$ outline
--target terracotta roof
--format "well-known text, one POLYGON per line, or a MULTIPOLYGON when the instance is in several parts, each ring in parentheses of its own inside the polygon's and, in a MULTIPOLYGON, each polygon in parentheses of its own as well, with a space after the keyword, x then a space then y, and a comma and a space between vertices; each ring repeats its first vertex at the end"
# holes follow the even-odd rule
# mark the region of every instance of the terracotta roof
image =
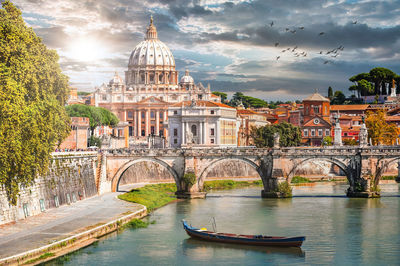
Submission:
POLYGON ((221 97, 214 94, 211 94, 211 97, 215 98, 219 98, 221 97))
MULTIPOLYGON (((196 106, 205 107, 220 107, 234 109, 236 108, 229 106, 225 104, 220 103, 211 101, 198 100, 194 102, 196 102, 196 106)), ((190 106, 192 103, 192 101, 184 101, 171 105, 171 107, 183 107, 190 106)))
POLYGON ((363 105, 331 105, 330 107, 330 111, 355 111, 359 110, 362 111, 366 111, 369 106, 370 105, 367 104, 363 105))
POLYGON ((400 116, 387 116, 386 118, 385 116, 385 121, 400 121, 400 116))
POLYGON ((303 101, 321 101, 330 102, 330 100, 329 99, 324 97, 318 93, 315 93, 310 96, 304 99, 303 101))
POLYGON ((240 114, 261 114, 259 113, 258 113, 250 109, 237 109, 237 113, 240 114))

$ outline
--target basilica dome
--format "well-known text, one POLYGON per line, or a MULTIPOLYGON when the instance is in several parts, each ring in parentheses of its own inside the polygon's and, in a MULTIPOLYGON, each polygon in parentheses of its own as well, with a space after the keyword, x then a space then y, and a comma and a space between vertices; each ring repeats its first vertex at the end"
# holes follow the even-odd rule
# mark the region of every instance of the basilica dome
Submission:
POLYGON ((183 84, 194 84, 194 79, 189 75, 189 71, 187 70, 186 69, 185 74, 180 80, 180 83, 183 84))
POLYGON ((139 43, 134 49, 131 54, 129 61, 128 68, 134 67, 135 68, 140 67, 138 68, 149 66, 156 66, 171 67, 175 68, 175 63, 174 58, 169 48, 162 42, 158 39, 156 27, 153 24, 153 18, 151 18, 149 27, 147 29, 145 40, 139 43))

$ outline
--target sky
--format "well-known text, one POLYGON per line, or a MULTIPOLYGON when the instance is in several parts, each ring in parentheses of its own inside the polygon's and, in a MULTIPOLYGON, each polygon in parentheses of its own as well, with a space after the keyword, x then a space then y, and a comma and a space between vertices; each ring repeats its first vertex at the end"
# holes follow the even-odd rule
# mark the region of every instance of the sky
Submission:
POLYGON ((136 0, 11 0, 22 10, 24 19, 49 48, 56 49, 60 57, 60 65, 64 73, 69 76, 71 86, 83 91, 93 91, 95 87, 108 82, 116 71, 123 77, 127 67, 130 54, 138 43, 143 39, 152 14, 159 39, 167 45, 173 54, 181 77, 187 68, 196 83, 210 84, 213 91, 222 91, 231 95, 237 91, 266 100, 300 100, 317 90, 326 96, 328 86, 351 95, 347 88, 353 84, 347 80, 355 74, 366 72, 375 67, 386 67, 400 75, 400 1, 341 0, 337 1, 305 0, 233 0, 229 2, 218 0, 162 0, 158 1, 136 0))

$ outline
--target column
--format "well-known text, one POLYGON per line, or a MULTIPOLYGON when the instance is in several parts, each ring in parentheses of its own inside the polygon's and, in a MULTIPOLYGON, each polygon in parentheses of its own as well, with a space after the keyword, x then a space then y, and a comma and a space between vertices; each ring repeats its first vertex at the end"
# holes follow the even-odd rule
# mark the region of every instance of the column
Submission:
POLYGON ((134 126, 133 131, 133 136, 138 136, 137 131, 138 126, 137 125, 137 110, 133 110, 133 128, 134 126))
POLYGON ((203 122, 200 122, 199 127, 199 135, 198 140, 199 140, 198 144, 204 144, 203 141, 203 122))
POLYGON ((205 121, 203 126, 204 136, 204 144, 208 144, 208 142, 209 136, 208 138, 209 130, 207 125, 209 124, 206 122, 205 121))
POLYGON ((185 122, 182 121, 181 124, 181 131, 182 131, 181 136, 182 140, 181 138, 181 144, 185 144, 186 142, 185 129, 186 127, 185 122))
POLYGON ((205 140, 206 141, 205 135, 206 133, 205 126, 205 122, 201 122, 202 126, 202 144, 206 144, 205 140))
POLYGON ((138 129, 137 127, 138 136, 141 136, 141 127, 142 129, 141 124, 141 118, 142 112, 140 109, 138 112, 138 120, 137 118, 138 122, 138 129))
POLYGON ((157 110, 155 116, 156 114, 156 122, 155 135, 159 135, 159 125, 160 121, 159 118, 160 112, 161 111, 157 110))
POLYGON ((218 121, 216 122, 215 135, 215 144, 220 144, 220 133, 221 135, 220 128, 220 122, 222 121, 218 121))
POLYGON ((127 120, 127 112, 125 109, 123 112, 124 122, 128 121, 127 120))
POLYGON ((149 116, 150 114, 149 109, 146 109, 145 120, 145 135, 148 136, 149 134, 149 129, 150 123, 149 119, 150 121, 149 116))

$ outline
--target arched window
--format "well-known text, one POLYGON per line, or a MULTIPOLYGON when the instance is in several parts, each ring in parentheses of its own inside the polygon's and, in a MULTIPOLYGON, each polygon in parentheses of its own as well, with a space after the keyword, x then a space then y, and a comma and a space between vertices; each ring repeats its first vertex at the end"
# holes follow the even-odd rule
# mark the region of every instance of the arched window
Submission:
POLYGON ((197 129, 196 125, 192 125, 191 128, 191 133, 194 135, 192 136, 197 136, 197 129))

